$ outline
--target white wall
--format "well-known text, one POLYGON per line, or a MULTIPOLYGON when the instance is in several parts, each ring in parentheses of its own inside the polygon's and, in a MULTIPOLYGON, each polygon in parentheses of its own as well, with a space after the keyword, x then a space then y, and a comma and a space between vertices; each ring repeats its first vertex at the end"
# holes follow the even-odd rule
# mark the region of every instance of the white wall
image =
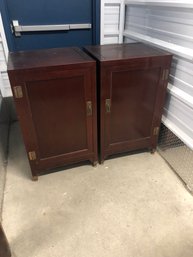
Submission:
POLYGON ((124 9, 125 5, 124 4, 124 0, 101 0, 101 42, 99 43, 104 44, 122 43, 123 41, 123 36, 124 14, 124 9))
POLYGON ((0 15, 0 90, 3 97, 7 97, 12 95, 9 81, 7 71, 7 67, 8 49, 5 35, 2 21, 1 14, 0 15))
MULTIPOLYGON (((134 1, 124 0, 125 7, 124 18, 120 19, 123 23, 124 30, 122 35, 124 39, 123 41, 128 43, 138 41, 144 42, 172 52, 174 55, 169 81, 168 92, 164 109, 163 121, 167 127, 173 131, 177 136, 193 149, 193 68, 193 1, 171 1, 164 0, 156 1, 142 1, 138 0, 134 1)), ((105 35, 101 35, 102 39, 105 35)), ((106 20, 105 16, 103 19, 106 20)))

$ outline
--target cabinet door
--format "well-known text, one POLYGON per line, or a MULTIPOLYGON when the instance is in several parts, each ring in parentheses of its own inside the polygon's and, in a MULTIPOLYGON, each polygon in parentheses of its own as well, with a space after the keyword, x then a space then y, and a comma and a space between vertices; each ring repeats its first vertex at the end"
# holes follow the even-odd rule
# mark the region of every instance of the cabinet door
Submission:
POLYGON ((136 67, 135 63, 130 64, 109 66, 101 69, 101 75, 102 73, 101 82, 101 159, 103 160, 109 155, 130 150, 134 150, 142 148, 151 147, 152 136, 152 129, 155 125, 157 121, 158 125, 160 121, 160 104, 158 100, 159 96, 163 101, 163 93, 165 85, 161 80, 162 68, 161 66, 155 64, 150 66, 149 62, 144 61, 140 63, 140 65, 136 67))
POLYGON ((39 171, 52 168, 66 164, 76 162, 82 160, 88 160, 95 161, 96 157, 96 134, 95 136, 96 119, 95 86, 94 67, 90 68, 84 68, 72 70, 65 70, 22 72, 16 76, 17 80, 14 84, 22 86, 23 97, 16 99, 18 113, 19 113, 21 125, 31 166, 34 173, 39 173, 39 171))

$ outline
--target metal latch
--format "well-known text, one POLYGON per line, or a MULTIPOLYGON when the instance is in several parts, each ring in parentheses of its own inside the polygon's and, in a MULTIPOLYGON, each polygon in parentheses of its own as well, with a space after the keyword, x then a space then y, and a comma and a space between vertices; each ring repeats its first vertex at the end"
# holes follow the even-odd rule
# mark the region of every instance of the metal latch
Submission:
POLYGON ((162 75, 162 80, 164 81, 168 79, 169 73, 169 69, 164 69, 162 75))
POLYGON ((13 89, 15 98, 22 98, 23 97, 23 93, 22 88, 21 86, 17 86, 13 87, 13 89))
POLYGON ((159 127, 155 127, 153 130, 153 134, 154 136, 158 136, 159 134, 160 127, 159 129, 159 127))
POLYGON ((36 160, 36 155, 35 151, 30 152, 28 153, 29 157, 29 158, 31 161, 36 160))
POLYGON ((92 102, 91 101, 87 101, 87 116, 92 116, 92 102))
POLYGON ((110 99, 106 99, 105 104, 106 109, 106 113, 110 113, 111 111, 111 100, 110 99))

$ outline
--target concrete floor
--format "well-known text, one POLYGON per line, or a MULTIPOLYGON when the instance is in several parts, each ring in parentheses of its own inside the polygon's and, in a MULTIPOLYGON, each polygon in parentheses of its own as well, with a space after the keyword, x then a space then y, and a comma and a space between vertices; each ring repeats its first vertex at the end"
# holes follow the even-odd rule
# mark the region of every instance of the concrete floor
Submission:
POLYGON ((13 256, 20 257, 150 257, 193 257, 193 198, 184 187, 181 182, 158 154, 152 155, 148 153, 143 153, 114 159, 106 161, 104 165, 94 168, 88 165, 70 169, 40 177, 38 182, 31 182, 29 167, 17 124, 16 122, 11 128, 10 147, 10 153, 7 174, 3 213, 3 225, 12 248, 13 256))
POLYGON ((0 220, 1 222, 1 217, 3 198, 4 188, 6 171, 5 167, 6 167, 7 153, 8 139, 9 129, 9 125, 10 121, 9 118, 9 114, 8 101, 10 104, 10 99, 8 98, 2 98, 0 93, 0 220))

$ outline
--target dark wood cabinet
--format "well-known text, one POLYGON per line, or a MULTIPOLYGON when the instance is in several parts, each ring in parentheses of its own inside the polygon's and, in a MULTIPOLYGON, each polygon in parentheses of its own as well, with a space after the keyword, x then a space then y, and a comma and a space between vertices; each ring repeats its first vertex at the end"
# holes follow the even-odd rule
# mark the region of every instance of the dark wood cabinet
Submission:
POLYGON ((26 148, 34 180, 40 174, 46 170, 86 160, 90 160, 95 165, 97 161, 97 142, 96 119, 96 65, 94 60, 78 48, 65 48, 61 49, 53 49, 25 52, 10 53, 8 64, 8 72, 19 118, 26 148))
POLYGON ((166 52, 141 43, 135 43, 131 44, 94 46, 85 47, 85 51, 97 60, 98 73, 98 96, 100 119, 99 118, 100 127, 99 131, 100 141, 100 154, 101 162, 110 155, 139 149, 148 148, 154 151, 156 147, 162 112, 167 85, 170 66, 171 64, 172 55, 166 52))

